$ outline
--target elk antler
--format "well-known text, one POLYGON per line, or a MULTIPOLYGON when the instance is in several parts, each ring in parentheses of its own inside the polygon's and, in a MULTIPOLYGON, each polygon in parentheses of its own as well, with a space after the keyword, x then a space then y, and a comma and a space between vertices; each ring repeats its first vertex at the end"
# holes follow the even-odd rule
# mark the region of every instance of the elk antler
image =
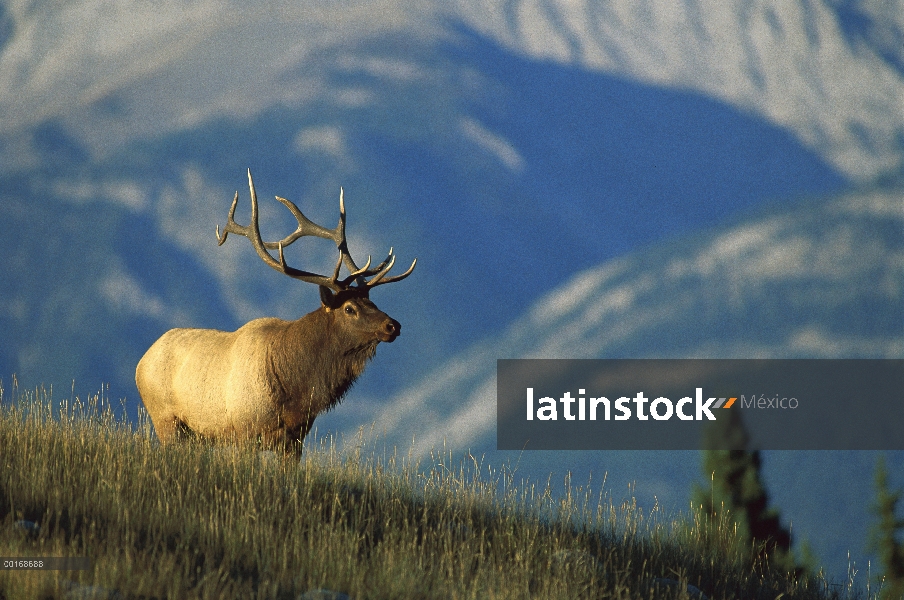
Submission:
POLYGON ((323 286, 337 292, 348 289, 353 282, 357 282, 355 287, 366 290, 379 285, 402 280, 411 274, 416 264, 417 258, 405 273, 387 278, 385 277, 394 264, 396 258, 391 247, 386 259, 374 268, 370 268, 371 259, 368 257, 367 263, 359 269, 348 251, 345 230, 346 217, 344 203, 344 193, 340 188, 340 217, 338 225, 333 229, 327 229, 310 221, 290 200, 277 196, 275 197, 290 210, 298 223, 296 231, 278 242, 264 242, 261 238, 258 222, 258 210, 257 197, 249 168, 248 175, 251 203, 251 223, 246 226, 240 226, 233 220, 238 200, 238 191, 235 195, 228 216, 228 221, 221 237, 218 224, 216 230, 218 245, 224 244, 229 232, 247 237, 257 253, 267 265, 293 278, 323 286), (284 256, 284 248, 303 236, 316 236, 334 241, 340 253, 334 272, 330 277, 297 269, 287 265, 284 256), (339 274, 343 261, 350 273, 348 277, 339 280, 339 274), (277 249, 279 254, 278 262, 267 249, 277 249), (367 277, 373 277, 368 282, 367 277))

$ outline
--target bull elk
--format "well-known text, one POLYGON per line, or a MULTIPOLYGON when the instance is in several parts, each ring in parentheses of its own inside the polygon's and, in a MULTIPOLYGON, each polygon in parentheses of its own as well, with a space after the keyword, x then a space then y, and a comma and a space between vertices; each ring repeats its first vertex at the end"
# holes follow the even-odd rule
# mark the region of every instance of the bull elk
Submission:
POLYGON ((416 258, 404 274, 386 277, 396 260, 391 247, 385 261, 372 268, 370 259, 360 269, 349 254, 345 234, 345 211, 343 194, 340 190, 340 220, 335 229, 327 229, 308 220, 291 200, 275 197, 291 211, 298 223, 296 231, 278 242, 262 242, 258 223, 258 204, 250 169, 248 175, 251 203, 251 223, 242 227, 233 220, 239 196, 236 191, 223 234, 216 226, 218 245, 222 245, 230 232, 247 237, 262 260, 272 268, 293 278, 319 286, 321 307, 293 322, 268 317, 254 320, 232 332, 207 329, 172 329, 157 340, 140 360, 136 370, 136 384, 161 444, 186 435, 212 440, 250 441, 266 447, 301 454, 301 442, 310 430, 316 416, 336 405, 363 371, 368 360, 374 356, 378 342, 393 342, 400 333, 400 324, 378 309, 368 296, 371 288, 409 277, 417 262, 416 258), (284 248, 303 236, 315 236, 335 241, 340 254, 331 277, 312 273, 286 265, 284 248), (350 274, 340 281, 339 274, 343 263, 350 274), (278 261, 269 251, 278 250, 278 261))

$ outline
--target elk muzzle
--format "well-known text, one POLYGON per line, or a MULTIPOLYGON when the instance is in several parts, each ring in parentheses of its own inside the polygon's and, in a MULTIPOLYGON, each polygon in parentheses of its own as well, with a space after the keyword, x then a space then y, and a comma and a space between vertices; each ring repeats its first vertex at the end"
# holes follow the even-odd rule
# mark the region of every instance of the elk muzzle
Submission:
POLYGON ((387 319, 377 333, 377 336, 380 341, 391 343, 400 335, 401 327, 399 322, 391 318, 387 318, 387 319))

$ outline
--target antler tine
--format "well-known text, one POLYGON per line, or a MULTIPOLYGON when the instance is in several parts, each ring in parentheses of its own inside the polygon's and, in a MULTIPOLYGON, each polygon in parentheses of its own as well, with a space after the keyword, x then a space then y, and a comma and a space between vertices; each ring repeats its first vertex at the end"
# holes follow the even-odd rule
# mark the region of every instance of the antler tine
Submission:
POLYGON ((387 274, 394 264, 396 256, 392 256, 389 262, 386 267, 375 275, 367 284, 370 287, 374 286, 379 284, 380 280, 387 274))
MULTIPOLYGON (((348 285, 357 280, 362 287, 366 287, 366 278, 374 275, 380 272, 390 260, 391 255, 375 267, 370 267, 373 258, 369 255, 365 265, 355 271, 351 272, 349 276, 342 281, 347 285, 348 285)), ((342 261, 345 256, 344 254, 340 254, 340 261, 342 261)))
POLYGON ((260 242, 259 230, 257 227, 257 200, 256 193, 249 168, 248 172, 252 214, 251 219, 251 223, 247 226, 242 226, 238 225, 234 218, 235 213, 238 201, 238 191, 235 192, 234 198, 228 214, 228 220, 223 232, 222 236, 220 236, 219 225, 216 226, 216 232, 218 241, 218 245, 222 245, 227 238, 229 233, 233 233, 244 236, 249 238, 257 250, 257 246, 255 239, 260 242))
MULTIPOLYGON (((361 269, 358 268, 348 249, 347 242, 345 235, 346 218, 346 214, 344 202, 344 188, 340 186, 340 223, 337 229, 341 229, 341 242, 337 240, 337 246, 341 254, 342 260, 344 261, 349 272, 355 274, 355 277, 359 277, 361 269)), ((370 256, 367 263, 370 264, 370 256)), ((352 279, 346 279, 350 281, 352 279)))
MULTIPOLYGON (((290 267, 286 263, 283 250, 285 246, 303 235, 316 235, 330 239, 334 239, 332 232, 311 222, 289 201, 284 202, 296 216, 299 223, 299 227, 288 242, 284 240, 274 243, 267 243, 262 241, 259 228, 257 198, 252 176, 249 168, 248 172, 249 188, 251 199, 251 222, 246 226, 240 226, 233 220, 238 198, 237 191, 228 215, 228 222, 221 237, 217 226, 217 236, 219 245, 225 242, 228 233, 234 233, 247 237, 260 257, 268 266, 293 278, 327 287, 337 292, 343 289, 337 284, 336 279, 290 267), (278 248, 279 262, 268 252, 267 248, 278 248), (321 232, 328 232, 325 237, 321 232), (294 235, 300 231, 301 235, 294 235)), ((344 227, 340 226, 335 229, 344 235, 344 227)))
POLYGON ((408 277, 412 273, 415 268, 417 261, 416 257, 407 271, 402 274, 385 279, 380 282, 380 284, 392 283, 393 282, 400 281, 408 277))
POLYGON ((344 188, 340 186, 340 220, 335 230, 328 230, 336 236, 332 238, 337 243, 337 247, 340 252, 340 261, 345 263, 350 275, 337 284, 346 286, 357 280, 374 275, 380 271, 388 261, 390 257, 385 260, 378 266, 374 268, 370 268, 372 257, 368 255, 368 260, 364 267, 359 268, 348 250, 347 241, 345 234, 346 222, 346 213, 344 201, 344 188))
POLYGON ((230 232, 236 233, 240 235, 245 235, 241 230, 242 229, 234 220, 234 216, 238 201, 238 191, 236 191, 231 207, 228 214, 228 221, 221 238, 218 223, 216 226, 216 233, 218 241, 218 245, 222 245, 230 232))
POLYGON ((415 258, 407 271, 402 274, 384 279, 384 277, 388 272, 394 263, 395 259, 394 255, 389 265, 366 284, 368 288, 376 287, 376 286, 403 280, 413 272, 417 262, 417 258, 415 258))
POLYGON ((264 246, 270 249, 276 249, 280 245, 287 246, 301 237, 308 236, 315 236, 333 240, 339 246, 344 239, 344 214, 340 212, 340 223, 335 229, 328 229, 309 220, 294 203, 289 200, 275 195, 276 199, 288 208, 295 218, 298 223, 296 231, 278 242, 265 242, 264 246))
POLYGON ((350 277, 355 278, 366 276, 365 274, 369 272, 369 268, 372 260, 372 258, 369 254, 366 264, 361 268, 356 271, 350 273, 350 277))
MULTIPOLYGON (((334 274, 334 278, 337 284, 344 289, 346 289, 354 282, 359 280, 364 282, 364 277, 370 274, 369 266, 371 262, 371 258, 369 255, 367 262, 364 267, 353 272, 349 276, 338 282, 338 277, 339 271, 345 257, 345 254, 340 253, 336 268, 334 274)), ((359 287, 366 287, 360 285, 359 283, 359 287)))
POLYGON ((332 277, 332 281, 338 284, 341 288, 347 287, 347 284, 343 285, 338 283, 338 279, 342 264, 342 255, 340 254, 335 267, 332 277))
MULTIPOLYGON (((367 270, 367 265, 358 272, 355 276, 362 277, 369 277, 378 273, 385 268, 387 264, 391 262, 394 258, 392 246, 387 256, 380 264, 367 270)), ((368 265, 370 264, 370 258, 369 256, 368 265)))

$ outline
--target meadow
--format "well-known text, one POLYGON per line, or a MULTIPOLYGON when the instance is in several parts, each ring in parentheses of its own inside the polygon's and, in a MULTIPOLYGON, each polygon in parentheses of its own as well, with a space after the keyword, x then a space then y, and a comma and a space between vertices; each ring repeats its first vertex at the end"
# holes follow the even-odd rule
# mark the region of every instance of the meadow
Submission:
POLYGON ((740 545, 730 515, 692 509, 677 515, 640 510, 634 501, 614 503, 600 486, 565 484, 566 493, 554 495, 548 482, 520 481, 515 465, 486 465, 479 457, 436 454, 422 463, 361 444, 341 453, 328 441, 308 445, 300 462, 252 447, 212 446, 198 441, 160 447, 146 417, 131 425, 118 419, 104 395, 55 401, 47 390, 0 390, 0 557, 88 556, 91 569, 78 571, 0 570, 0 599, 86 597, 155 598, 319 598, 433 598, 464 599, 519 598, 616 598, 620 599, 699 598, 688 583, 711 599, 766 600, 871 598, 851 582, 831 583, 818 574, 797 575, 780 572, 757 548, 740 545))

